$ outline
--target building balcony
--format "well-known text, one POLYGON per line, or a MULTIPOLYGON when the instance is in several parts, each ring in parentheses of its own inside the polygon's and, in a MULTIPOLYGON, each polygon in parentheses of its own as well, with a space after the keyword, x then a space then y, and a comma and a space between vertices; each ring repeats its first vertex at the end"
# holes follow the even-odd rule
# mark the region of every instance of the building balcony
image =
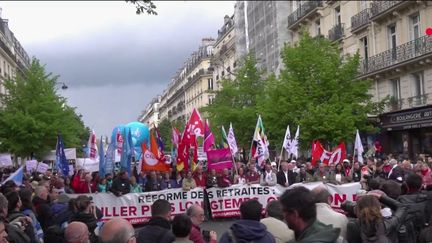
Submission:
POLYGON ((370 19, 373 21, 377 21, 384 18, 389 15, 394 13, 396 11, 406 8, 407 5, 412 4, 417 2, 415 1, 406 1, 397 0, 393 1, 376 1, 372 2, 371 7, 371 14, 370 19))
POLYGON ((363 10, 357 14, 351 17, 351 32, 355 33, 363 29, 369 25, 370 21, 370 13, 371 13, 369 8, 363 10))
POLYGON ((422 106, 426 105, 428 102, 428 94, 424 94, 422 95, 421 95, 410 97, 406 100, 408 100, 408 106, 411 108, 422 106))
POLYGON ((300 23, 308 18, 312 17, 316 13, 317 13, 318 8, 323 7, 323 1, 321 0, 317 0, 319 1, 308 1, 302 4, 293 12, 288 16, 288 29, 293 30, 297 28, 300 24, 300 23))
POLYGON ((328 38, 332 41, 337 41, 343 38, 344 34, 344 24, 340 24, 342 23, 338 24, 337 24, 330 29, 328 33, 328 38))
POLYGON ((404 104, 404 100, 402 99, 392 99, 388 105, 387 106, 387 110, 388 112, 392 112, 397 111, 402 109, 404 104))
POLYGON ((372 75, 380 72, 385 71, 391 68, 396 68, 413 62, 420 61, 427 58, 432 56, 432 36, 423 36, 419 38, 403 44, 396 47, 363 60, 360 65, 360 76, 364 77, 372 75))

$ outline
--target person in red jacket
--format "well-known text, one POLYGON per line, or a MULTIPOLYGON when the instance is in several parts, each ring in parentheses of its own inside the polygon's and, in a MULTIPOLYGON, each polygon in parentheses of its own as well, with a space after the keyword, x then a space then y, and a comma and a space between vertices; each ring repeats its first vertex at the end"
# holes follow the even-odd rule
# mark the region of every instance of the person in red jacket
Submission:
POLYGON ((194 178, 197 187, 206 188, 206 184, 207 178, 205 174, 203 174, 203 170, 201 165, 198 165, 194 174, 194 178))
POLYGON ((95 193, 96 191, 96 182, 95 184, 92 180, 92 177, 90 173, 86 173, 84 178, 84 182, 80 184, 79 190, 75 193, 95 193))

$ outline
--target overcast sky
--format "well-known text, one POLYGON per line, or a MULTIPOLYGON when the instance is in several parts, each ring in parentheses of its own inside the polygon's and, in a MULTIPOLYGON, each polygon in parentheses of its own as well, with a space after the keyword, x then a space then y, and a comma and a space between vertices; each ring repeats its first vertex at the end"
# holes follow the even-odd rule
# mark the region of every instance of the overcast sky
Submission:
POLYGON ((68 98, 69 105, 77 107, 78 113, 82 114, 85 124, 94 129, 98 135, 110 135, 113 128, 117 125, 135 121, 141 112, 155 95, 161 93, 177 70, 191 53, 198 47, 203 37, 217 37, 217 31, 223 25, 223 16, 234 14, 234 1, 218 2, 214 1, 204 2, 180 1, 172 2, 156 2, 158 16, 136 15, 134 6, 124 1, 94 2, 86 1, 52 2, 16 2, 1 2, 2 18, 9 19, 9 26, 30 56, 34 56, 46 65, 47 71, 60 75, 59 81, 66 83, 69 88, 65 91, 59 89, 59 93, 68 98))

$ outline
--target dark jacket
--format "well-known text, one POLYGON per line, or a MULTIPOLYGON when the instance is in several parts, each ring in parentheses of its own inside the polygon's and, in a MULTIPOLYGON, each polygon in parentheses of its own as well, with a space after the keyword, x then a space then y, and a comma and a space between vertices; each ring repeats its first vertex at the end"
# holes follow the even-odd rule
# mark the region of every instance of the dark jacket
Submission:
POLYGON ((117 196, 123 195, 129 193, 130 191, 130 184, 128 179, 124 179, 120 177, 117 177, 113 182, 110 190, 117 196))
POLYGON ((81 222, 87 225, 88 230, 90 234, 90 238, 89 236, 91 242, 98 242, 98 239, 95 233, 95 230, 97 226, 97 222, 98 222, 94 215, 90 213, 78 212, 80 213, 76 213, 72 218, 70 222, 75 221, 81 222))
MULTIPOLYGON (((277 184, 282 185, 280 186, 285 186, 286 180, 284 172, 282 170, 278 172, 277 171, 276 177, 277 175, 277 184)), ((296 183, 296 181, 297 173, 293 172, 292 170, 288 170, 288 181, 289 185, 296 183)))
MULTIPOLYGON (((270 243, 275 242, 274 238, 267 230, 266 226, 259 221, 251 220, 239 220, 234 222, 230 229, 232 233, 235 238, 235 242, 240 243, 248 242, 263 243, 270 243)), ((219 241, 219 243, 227 243, 234 242, 231 238, 229 232, 225 232, 219 241)))
POLYGON ((416 242, 421 231, 429 222, 430 213, 427 209, 428 204, 432 203, 427 195, 419 192, 415 193, 403 195, 398 198, 398 201, 408 206, 407 214, 405 219, 403 225, 399 231, 399 243, 416 242))
POLYGON ((159 181, 157 179, 153 179, 149 178, 145 186, 145 191, 147 192, 154 191, 158 191, 162 188, 159 187, 161 186, 159 181))
POLYGON ((30 239, 25 232, 20 229, 16 226, 5 223, 5 229, 8 234, 8 239, 9 243, 30 243, 30 239))
POLYGON ((405 218, 407 211, 407 206, 396 201, 387 196, 384 195, 380 197, 380 202, 388 206, 395 211, 390 218, 384 218, 379 222, 378 222, 371 227, 366 225, 361 224, 358 219, 354 219, 349 221, 347 227, 347 238, 348 242, 352 243, 371 242, 384 242, 382 243, 391 242, 398 242, 398 230, 402 224, 405 218))
POLYGON ((340 229, 338 228, 334 228, 330 225, 326 225, 317 220, 313 222, 301 232, 298 234, 296 234, 296 241, 294 242, 303 243, 335 243, 338 238, 340 233, 340 229))
MULTIPOLYGON (((28 224, 24 231, 24 233, 28 236, 31 243, 34 243, 39 241, 36 238, 34 228, 32 224, 28 224)), ((20 217, 26 217, 26 215, 21 212, 17 211, 13 211, 8 213, 8 221, 11 222, 20 217)))
POLYGON ((36 196, 37 197, 34 197, 32 201, 36 211, 36 216, 41 225, 43 230, 45 231, 49 226, 53 225, 53 215, 51 211, 51 207, 48 201, 36 196))
POLYGON ((160 217, 155 217, 151 218, 147 225, 140 230, 138 234, 137 241, 137 242, 144 243, 170 243, 174 241, 175 237, 171 231, 171 226, 169 221, 164 218, 160 217))

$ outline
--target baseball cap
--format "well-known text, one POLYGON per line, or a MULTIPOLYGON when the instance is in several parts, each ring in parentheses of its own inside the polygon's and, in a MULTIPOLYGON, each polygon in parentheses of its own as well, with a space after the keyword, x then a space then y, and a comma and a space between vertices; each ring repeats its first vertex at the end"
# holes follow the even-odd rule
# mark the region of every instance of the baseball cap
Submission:
POLYGON ((276 162, 271 162, 271 166, 276 166, 277 165, 276 162))

